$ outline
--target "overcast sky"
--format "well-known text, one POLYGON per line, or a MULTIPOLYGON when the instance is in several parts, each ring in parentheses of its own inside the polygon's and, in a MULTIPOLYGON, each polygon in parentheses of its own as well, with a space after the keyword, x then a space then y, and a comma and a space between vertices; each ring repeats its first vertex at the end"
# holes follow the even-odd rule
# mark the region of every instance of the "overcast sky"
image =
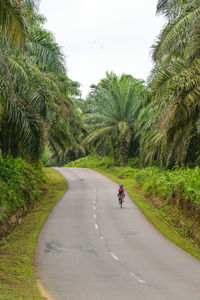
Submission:
POLYGON ((130 74, 137 78, 141 78, 145 80, 149 74, 152 67, 152 61, 150 55, 150 48, 165 23, 164 19, 155 15, 157 0, 56 0, 41 0, 40 11, 47 19, 45 27, 54 33, 57 42, 61 46, 66 57, 66 62, 68 71, 68 75, 72 80, 80 82, 84 98, 89 91, 90 84, 97 84, 101 78, 105 78, 105 71, 113 71, 118 75, 123 73, 130 74))

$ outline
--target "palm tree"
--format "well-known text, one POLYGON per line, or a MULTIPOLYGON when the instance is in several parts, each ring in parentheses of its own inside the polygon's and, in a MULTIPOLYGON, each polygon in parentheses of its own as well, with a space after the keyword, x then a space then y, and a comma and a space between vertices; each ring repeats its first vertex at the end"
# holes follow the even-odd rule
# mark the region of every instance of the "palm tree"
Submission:
POLYGON ((149 87, 151 90, 151 100, 140 113, 137 126, 140 137, 140 152, 150 163, 154 158, 162 165, 170 167, 177 166, 184 164, 194 165, 198 158, 199 154, 199 128, 198 126, 200 117, 199 102, 200 91, 199 78, 200 49, 199 46, 200 7, 199 2, 195 0, 191 1, 183 0, 178 1, 160 0, 157 7, 158 13, 162 13, 167 17, 168 22, 161 33, 156 43, 153 47, 153 57, 156 64, 149 79, 149 87))
POLYGON ((169 20, 173 20, 179 16, 181 12, 183 6, 187 5, 187 4, 192 1, 189 0, 158 0, 157 9, 157 14, 161 14, 165 15, 165 17, 169 20))
POLYGON ((171 165, 175 164, 179 165, 187 161, 193 162, 197 159, 199 148, 199 142, 198 144, 199 134, 197 128, 197 124, 200 118, 200 110, 199 99, 200 95, 199 78, 200 74, 199 71, 200 61, 197 57, 191 64, 184 60, 174 61, 167 65, 161 67, 151 84, 152 89, 155 101, 159 104, 159 115, 156 134, 155 134, 157 143, 163 143, 159 151, 163 156, 166 165, 171 165))
MULTIPOLYGON (((199 1, 195 0, 190 1, 186 0, 174 1, 165 1, 161 0, 158 4, 158 12, 162 12, 166 15, 172 11, 173 12, 168 21, 166 25, 159 36, 155 44, 152 48, 153 58, 156 63, 160 61, 168 61, 175 58, 186 56, 185 50, 190 48, 191 40, 196 33, 199 29, 200 15, 200 8, 199 1)), ((199 48, 198 44, 195 45, 199 48)))
POLYGON ((19 47, 25 47, 26 43, 26 36, 29 30, 29 9, 33 10, 37 2, 36 0, 25 0, 27 1, 21 0, 0 0, 0 21, 1 35, 5 36, 10 42, 13 45, 19 47))
POLYGON ((142 80, 138 80, 129 75, 122 74, 119 78, 113 72, 109 73, 106 73, 106 78, 101 80, 97 87, 93 86, 93 90, 86 101, 87 110, 83 119, 89 133, 86 143, 92 142, 96 144, 96 150, 101 149, 101 153, 112 152, 115 157, 116 155, 115 149, 117 146, 120 162, 123 166, 127 161, 130 142, 134 137, 134 123, 140 106, 145 94, 145 88, 142 80))
MULTIPOLYGON (((66 121, 71 119, 73 111, 73 106, 69 98, 68 86, 69 86, 65 68, 63 55, 52 34, 44 30, 41 25, 44 19, 35 12, 32 5, 34 1, 13 1, 13 5, 18 5, 23 11, 20 11, 24 21, 24 10, 29 16, 29 27, 27 32, 23 31, 26 46, 23 51, 19 50, 10 35, 0 34, 0 83, 1 87, 0 92, 1 113, 0 122, 0 146, 4 154, 10 153, 14 156, 22 155, 26 159, 36 160, 41 157, 45 144, 49 141, 54 152, 59 152, 59 149, 66 149, 69 143, 69 127, 66 121)), ((5 28, 4 33, 9 32, 5 28)), ((11 5, 9 1, 5 2, 11 5)), ((3 26, 6 28, 6 22, 3 26)))

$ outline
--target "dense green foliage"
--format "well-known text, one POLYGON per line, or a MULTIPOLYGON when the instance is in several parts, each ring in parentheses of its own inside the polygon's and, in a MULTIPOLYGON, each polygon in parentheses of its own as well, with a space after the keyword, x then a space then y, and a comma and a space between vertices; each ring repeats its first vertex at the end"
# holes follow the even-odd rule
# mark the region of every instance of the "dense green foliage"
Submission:
POLYGON ((200 34, 200 6, 199 1, 194 0, 190 1, 186 0, 182 1, 169 1, 159 0, 157 8, 158 13, 164 14, 167 19, 167 23, 161 33, 152 49, 152 55, 155 62, 155 66, 149 79, 149 86, 151 93, 151 100, 140 113, 138 123, 138 129, 140 136, 140 154, 150 162, 154 159, 161 165, 169 167, 184 165, 193 166, 199 164, 199 143, 200 133, 199 128, 200 116, 199 103, 200 93, 199 76, 200 54, 200 34))
POLYGON ((199 106, 200 92, 199 77, 200 55, 200 5, 198 0, 169 1, 165 0, 158 0, 157 13, 166 16, 166 24, 152 48, 152 55, 155 65, 149 77, 147 86, 140 80, 134 78, 130 75, 124 75, 118 76, 112 72, 106 73, 106 77, 101 80, 97 86, 92 85, 90 93, 85 102, 81 107, 83 124, 88 132, 88 136, 85 143, 90 145, 87 149, 88 153, 96 153, 100 155, 108 155, 123 165, 127 163, 128 158, 137 158, 149 165, 155 164, 169 168, 186 166, 187 167, 194 167, 199 164, 200 150, 200 111, 199 106))
POLYGON ((99 157, 96 155, 91 155, 89 156, 83 157, 78 159, 74 161, 72 161, 65 166, 68 167, 78 167, 87 168, 104 167, 106 168, 113 167, 116 165, 114 161, 108 157, 99 157))
POLYGON ((130 158, 137 158, 144 164, 155 164, 170 168, 184 166, 194 167, 199 164, 200 151, 199 140, 200 136, 199 91, 199 76, 200 54, 199 46, 200 10, 199 1, 195 0, 170 1, 166 0, 159 0, 157 6, 157 13, 166 16, 166 24, 152 48, 152 56, 155 64, 146 86, 143 81, 124 74, 118 76, 112 72, 107 72, 105 77, 96 85, 91 85, 91 91, 84 102, 80 100, 79 84, 70 80, 66 74, 64 57, 52 34, 43 28, 44 18, 38 14, 38 2, 34 0, 9 1, 0 2, 0 24, 1 28, 0 43, 0 145, 3 155, 21 156, 26 160, 36 161, 43 158, 44 163, 48 165, 64 163, 90 153, 108 156, 124 166, 130 158))
POLYGON ((83 108, 83 123, 89 134, 85 142, 92 144, 92 150, 99 154, 107 155, 110 154, 116 162, 118 159, 123 166, 126 163, 128 158, 133 152, 137 152, 138 145, 137 140, 135 137, 134 124, 136 120, 138 113, 146 98, 147 93, 143 81, 134 78, 130 75, 123 74, 119 77, 112 72, 110 73, 107 72, 105 78, 101 80, 97 86, 92 86, 92 90, 85 101, 83 108))
POLYGON ((38 1, 31 0, 8 1, 0 1, 0 28, 2 29, 0 33, 0 147, 3 155, 11 154, 14 158, 20 156, 27 160, 37 161, 42 158, 45 145, 49 145, 52 155, 52 160, 59 161, 61 155, 65 154, 74 144, 78 144, 77 134, 73 134, 76 127, 80 127, 80 123, 73 104, 73 99, 80 96, 78 83, 72 81, 67 77, 66 72, 64 57, 59 46, 55 41, 54 36, 42 27, 46 19, 38 14, 38 1))
POLYGON ((19 208, 22 207, 27 209, 34 206, 35 203, 42 197, 43 193, 41 189, 41 183, 46 180, 41 168, 39 165, 31 164, 26 162, 20 158, 14 159, 8 156, 1 159, 0 164, 0 217, 5 219, 13 213, 19 208))

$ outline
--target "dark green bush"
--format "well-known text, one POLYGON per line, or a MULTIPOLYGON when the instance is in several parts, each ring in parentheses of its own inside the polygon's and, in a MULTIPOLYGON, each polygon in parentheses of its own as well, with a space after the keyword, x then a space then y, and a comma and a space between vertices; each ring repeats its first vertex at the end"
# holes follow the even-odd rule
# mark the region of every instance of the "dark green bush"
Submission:
POLYGON ((14 159, 8 156, 1 159, 0 166, 0 216, 4 218, 8 217, 12 213, 16 211, 20 207, 24 207, 28 208, 33 206, 35 202, 39 200, 42 196, 42 191, 40 187, 41 182, 45 180, 45 177, 42 171, 42 167, 40 165, 32 164, 26 162, 20 158, 14 159))
POLYGON ((107 156, 103 157, 96 155, 88 155, 90 156, 83 157, 74 161, 73 161, 66 165, 66 167, 75 167, 90 168, 101 167, 105 168, 109 168, 115 166, 116 164, 111 158, 107 156))
POLYGON ((139 157, 135 157, 133 158, 129 158, 127 164, 125 164, 129 167, 134 168, 141 168, 145 167, 145 164, 144 159, 143 159, 139 157))

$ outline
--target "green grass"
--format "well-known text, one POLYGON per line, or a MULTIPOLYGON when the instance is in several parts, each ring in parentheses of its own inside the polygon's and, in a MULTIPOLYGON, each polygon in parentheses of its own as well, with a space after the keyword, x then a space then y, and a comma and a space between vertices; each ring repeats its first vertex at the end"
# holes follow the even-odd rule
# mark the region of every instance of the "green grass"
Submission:
POLYGON ((35 251, 38 235, 50 211, 58 200, 64 193, 66 190, 66 181, 55 169, 44 169, 44 171, 48 177, 47 183, 43 187, 46 191, 45 196, 38 202, 30 213, 26 215, 20 225, 18 225, 8 237, 1 242, 0 249, 0 299, 6 300, 23 299, 45 299, 41 296, 36 284, 34 263, 35 255, 35 251))

